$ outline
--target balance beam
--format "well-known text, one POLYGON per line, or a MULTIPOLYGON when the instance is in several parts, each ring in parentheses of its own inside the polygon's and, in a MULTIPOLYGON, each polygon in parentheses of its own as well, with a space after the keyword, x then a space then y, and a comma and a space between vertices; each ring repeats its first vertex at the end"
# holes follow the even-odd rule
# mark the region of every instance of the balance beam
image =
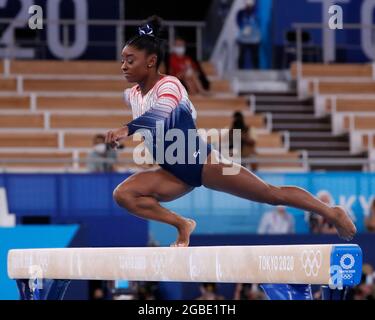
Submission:
POLYGON ((203 282, 282 284, 314 284, 329 285, 336 282, 340 283, 344 286, 354 286, 360 282, 362 270, 362 251, 358 245, 322 245, 247 246, 178 247, 114 248, 76 248, 9 250, 8 255, 8 274, 11 279, 58 279, 81 280, 108 280, 155 281, 203 282))

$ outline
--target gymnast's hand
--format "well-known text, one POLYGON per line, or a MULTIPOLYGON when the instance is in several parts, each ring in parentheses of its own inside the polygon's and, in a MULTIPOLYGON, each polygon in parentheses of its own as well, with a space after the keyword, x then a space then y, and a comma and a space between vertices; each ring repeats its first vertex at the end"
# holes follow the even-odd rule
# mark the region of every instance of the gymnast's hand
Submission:
POLYGON ((108 131, 106 135, 105 142, 105 143, 110 145, 113 149, 117 148, 120 144, 119 142, 124 139, 128 136, 128 127, 126 126, 123 127, 118 129, 108 131))

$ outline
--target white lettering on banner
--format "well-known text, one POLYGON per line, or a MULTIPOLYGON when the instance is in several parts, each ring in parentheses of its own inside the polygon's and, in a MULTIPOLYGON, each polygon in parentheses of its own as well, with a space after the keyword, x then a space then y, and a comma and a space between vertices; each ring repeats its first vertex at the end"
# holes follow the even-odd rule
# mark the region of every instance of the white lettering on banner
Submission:
POLYGON ((364 216, 368 216, 370 213, 370 207, 372 202, 374 198, 373 196, 369 198, 369 199, 367 202, 365 197, 361 195, 360 197, 359 195, 359 199, 361 207, 363 210, 364 216))
POLYGON ((29 268, 29 282, 28 280, 29 288, 32 290, 30 291, 34 291, 37 289, 43 289, 43 272, 42 268, 38 265, 31 265, 29 268))
POLYGON ((290 272, 294 270, 294 257, 292 256, 279 256, 275 255, 277 256, 258 256, 259 262, 259 271, 286 271, 290 272))
POLYGON ((375 6, 375 0, 365 0, 362 4, 361 15, 361 22, 362 26, 361 35, 361 45, 364 53, 369 59, 374 60, 375 58, 375 47, 373 35, 373 29, 368 27, 369 26, 373 25, 373 13, 375 6))
POLYGON ((81 21, 74 26, 75 34, 73 44, 62 44, 60 41, 60 25, 55 23, 56 21, 60 19, 59 14, 59 7, 62 0, 49 0, 47 3, 47 9, 48 17, 52 22, 48 24, 47 33, 47 40, 49 48, 54 55, 58 58, 65 59, 74 59, 78 58, 86 51, 88 44, 88 27, 87 23, 88 17, 88 7, 87 0, 73 0, 75 11, 75 17, 76 21, 81 21))
POLYGON ((353 212, 352 207, 356 199, 356 196, 353 195, 347 198, 346 197, 341 195, 339 198, 339 202, 340 206, 342 206, 346 209, 347 209, 348 214, 349 214, 353 221, 356 221, 356 218, 354 213, 353 212))
POLYGON ((329 19, 328 25, 329 23, 329 28, 333 30, 338 29, 343 29, 343 10, 341 6, 337 5, 332 5, 334 6, 330 6, 329 11, 328 13, 332 15, 329 19))

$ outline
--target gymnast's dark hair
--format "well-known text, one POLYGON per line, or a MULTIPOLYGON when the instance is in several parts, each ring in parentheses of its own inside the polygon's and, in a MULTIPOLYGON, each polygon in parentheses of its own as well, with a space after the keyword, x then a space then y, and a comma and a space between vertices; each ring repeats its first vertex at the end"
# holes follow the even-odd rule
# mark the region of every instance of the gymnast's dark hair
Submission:
POLYGON ((156 66, 158 69, 164 58, 164 46, 165 42, 162 38, 163 35, 162 20, 160 17, 154 15, 148 18, 144 24, 138 28, 138 34, 127 41, 125 45, 134 47, 139 50, 145 50, 148 55, 153 54, 157 55, 157 61, 156 66))

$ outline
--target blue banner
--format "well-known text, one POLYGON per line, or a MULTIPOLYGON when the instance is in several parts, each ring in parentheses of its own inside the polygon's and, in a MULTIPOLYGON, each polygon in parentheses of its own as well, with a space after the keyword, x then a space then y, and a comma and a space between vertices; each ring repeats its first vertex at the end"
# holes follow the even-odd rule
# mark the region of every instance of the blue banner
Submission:
MULTIPOLYGON (((129 219, 134 223, 142 220, 128 214, 114 202, 112 192, 119 183, 129 176, 129 174, 0 174, 0 187, 6 187, 10 212, 16 214, 18 221, 24 216, 51 216, 51 221, 60 223, 67 221, 74 223, 84 218, 116 217, 129 219)), ((256 233, 261 219, 264 213, 269 211, 273 207, 238 198, 231 195, 210 190, 202 187, 173 202, 163 204, 177 213, 194 218, 199 223, 196 230, 197 234, 239 234, 256 233)), ((359 231, 365 231, 364 220, 375 189, 375 173, 345 172, 333 173, 268 173, 258 174, 267 182, 278 186, 285 185, 293 185, 301 187, 316 195, 321 191, 327 191, 332 198, 335 205, 344 205, 353 218, 359 231)), ((151 223, 149 229, 154 238, 164 243, 174 240, 175 234, 174 228, 158 223, 151 223)), ((293 215, 295 222, 295 233, 308 233, 309 229, 303 211, 287 207, 287 212, 293 215)))
MULTIPOLYGON (((344 24, 353 24, 372 25, 374 21, 375 4, 367 0, 349 0, 345 1, 317 0, 273 0, 273 42, 275 50, 282 47, 287 43, 286 38, 286 32, 293 30, 293 24, 298 23, 310 23, 321 24, 328 28, 328 21, 325 19, 333 16, 325 10, 332 5, 338 5, 342 8, 344 24)), ((340 29, 335 30, 335 42, 329 45, 335 45, 336 61, 341 62, 367 62, 373 60, 373 50, 374 42, 371 33, 363 29, 352 30, 344 27, 343 31, 340 29)), ((304 29, 311 35, 311 41, 305 44, 310 45, 310 49, 316 46, 318 55, 319 48, 322 48, 322 31, 319 29, 304 29)))

